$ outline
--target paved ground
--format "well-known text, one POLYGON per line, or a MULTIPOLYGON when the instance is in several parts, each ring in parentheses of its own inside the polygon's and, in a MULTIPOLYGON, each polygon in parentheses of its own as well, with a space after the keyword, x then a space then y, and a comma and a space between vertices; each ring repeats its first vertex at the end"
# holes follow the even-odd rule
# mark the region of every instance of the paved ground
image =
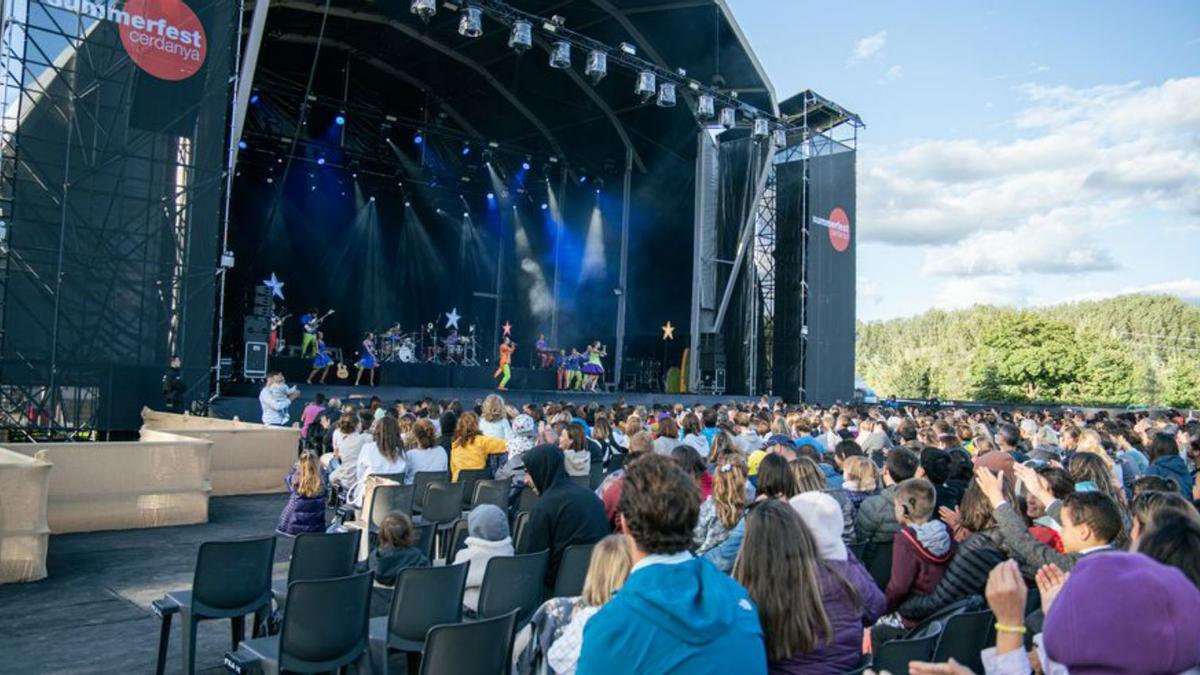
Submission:
MULTIPOLYGON (((0 673, 153 673, 160 622, 148 607, 166 591, 190 586, 198 547, 202 541, 251 537, 272 532, 287 495, 219 497, 210 500, 210 522, 203 525, 51 536, 48 558, 48 578, 37 583, 0 585, 0 673)), ((197 651, 197 672, 226 672, 221 666, 222 655, 230 648, 229 621, 200 623, 197 651)), ((169 673, 182 672, 178 621, 174 622, 167 664, 169 673)), ((278 536, 276 552, 276 575, 285 574, 292 542, 278 536)))

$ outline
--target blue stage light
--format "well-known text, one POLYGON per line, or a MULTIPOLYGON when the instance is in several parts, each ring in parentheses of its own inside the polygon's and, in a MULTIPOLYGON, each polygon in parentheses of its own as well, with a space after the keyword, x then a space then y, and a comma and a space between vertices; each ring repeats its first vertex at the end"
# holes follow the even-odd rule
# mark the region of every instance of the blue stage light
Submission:
POLYGON ((548 208, 549 208, 547 203, 542 203, 541 205, 541 209, 544 210, 548 210, 548 208))
POLYGON ((495 194, 491 192, 490 192, 486 195, 488 200, 494 200, 495 198, 495 194))
POLYGON ((335 117, 335 123, 340 126, 345 124, 345 116, 340 114, 335 117))
POLYGON ((579 184, 582 184, 586 183, 587 179, 587 175, 581 175, 579 179, 579 184))
POLYGON ((462 156, 467 156, 471 153, 471 149, 469 145, 465 144, 464 145, 461 152, 462 156))
POLYGON ((531 166, 529 162, 527 161, 522 163, 522 169, 526 171, 530 170, 531 166))
POLYGON ((248 144, 243 140, 239 140, 238 145, 239 149, 244 150, 248 149, 248 144))
POLYGON ((413 136, 413 143, 419 145, 423 143, 423 135, 419 132, 413 136))
POLYGON ((250 103, 253 104, 257 104, 259 101, 259 94, 255 93, 251 95, 250 99, 250 103))
POLYGON ((325 157, 321 157, 317 159, 317 164, 323 166, 326 162, 325 157))

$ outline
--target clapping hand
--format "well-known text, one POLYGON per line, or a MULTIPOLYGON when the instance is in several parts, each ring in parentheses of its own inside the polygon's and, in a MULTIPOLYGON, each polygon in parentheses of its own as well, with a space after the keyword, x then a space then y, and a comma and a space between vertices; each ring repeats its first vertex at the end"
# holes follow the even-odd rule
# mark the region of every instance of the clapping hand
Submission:
POLYGON ((996 618, 997 623, 1008 626, 1021 626, 1024 622, 1024 613, 1028 591, 1016 560, 1009 559, 995 566, 989 574, 985 590, 986 599, 996 618))
POLYGON ((985 496, 994 508, 998 508, 1004 500, 1001 478, 986 467, 977 467, 975 470, 975 477, 977 482, 985 496))
POLYGON ((1041 567, 1036 574, 1036 583, 1040 593, 1042 613, 1048 616, 1052 604, 1066 582, 1069 575, 1053 564, 1048 564, 1041 567))
POLYGON ((1048 485, 1037 471, 1031 467, 1019 464, 1014 465, 1014 471, 1016 476, 1024 486, 1027 492, 1037 498, 1040 503, 1047 507, 1055 498, 1048 485))

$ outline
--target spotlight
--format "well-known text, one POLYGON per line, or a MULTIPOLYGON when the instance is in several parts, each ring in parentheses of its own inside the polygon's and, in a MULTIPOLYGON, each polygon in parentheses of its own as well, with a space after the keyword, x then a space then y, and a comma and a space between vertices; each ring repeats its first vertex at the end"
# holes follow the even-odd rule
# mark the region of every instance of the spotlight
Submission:
POLYGON ((556 33, 558 29, 564 27, 566 22, 565 18, 559 15, 553 15, 549 21, 543 22, 542 27, 544 30, 550 33, 556 33))
POLYGON ((338 114, 335 118, 335 123, 340 126, 344 125, 346 120, 344 114, 338 114))
POLYGON ((411 202, 407 200, 404 202, 404 206, 407 207, 411 207, 411 202))
POLYGON ((469 212, 463 212, 463 218, 469 218, 469 212))
POLYGON ((418 145, 422 144, 424 140, 422 132, 418 131, 413 138, 413 142, 418 145))
POLYGON ((631 44, 626 42, 619 43, 618 49, 622 52, 630 56, 636 56, 637 50, 635 46, 631 44))
POLYGON ((736 109, 731 107, 723 107, 720 112, 720 124, 727 129, 731 129, 735 127, 737 123, 737 116, 736 109))
POLYGON ((757 138, 765 138, 770 134, 769 121, 765 118, 759 117, 754 119, 753 124, 753 136, 757 138))
POLYGON ((777 149, 781 149, 787 147, 788 143, 788 134, 787 129, 776 129, 774 136, 775 136, 774 143, 777 149))
POLYGON ((461 11, 458 29, 459 34, 465 37, 472 38, 479 38, 482 34, 482 11, 478 6, 468 5, 461 11))
POLYGON ((519 54, 523 53, 532 47, 532 26, 530 22, 523 20, 518 20, 513 23, 508 42, 508 46, 519 54))
POLYGON ((594 50, 589 53, 585 70, 585 74, 589 76, 595 85, 607 75, 607 55, 604 51, 598 50, 594 50))
POLYGON ((548 204, 543 202, 541 205, 541 210, 546 211, 544 210, 548 210, 548 204))
POLYGON ((658 107, 669 108, 674 107, 676 103, 676 85, 671 82, 664 82, 659 85, 657 99, 656 103, 658 107))
POLYGON ((636 81, 634 93, 639 96, 645 101, 656 94, 656 77, 653 71, 646 70, 638 73, 636 81))
POLYGON ((257 104, 259 101, 259 94, 257 93, 252 93, 251 97, 250 98, 250 103, 253 104, 257 104))
POLYGON ((530 170, 531 166, 530 162, 527 160, 523 162, 522 163, 521 168, 526 171, 530 170))
POLYGON ((587 178, 586 174, 581 173, 581 174, 578 181, 581 186, 587 182, 587 178))
POLYGON ((697 107, 696 114, 699 119, 712 119, 715 115, 715 100, 713 96, 709 94, 701 94, 697 100, 697 107))
POLYGON ((549 61, 550 67, 557 69, 569 69, 571 66, 571 46, 569 42, 563 41, 555 41, 553 45, 549 61))
POLYGON ((371 196, 369 199, 369 201, 373 203, 376 201, 376 197, 375 196, 371 196))
POLYGON ((437 13, 437 0, 412 0, 411 5, 411 13, 417 16, 422 20, 428 23, 432 17, 437 13))
POLYGON ((464 156, 468 156, 471 152, 471 148, 469 143, 464 143, 461 153, 464 156))
POLYGON ((272 177, 268 177, 265 181, 269 184, 273 184, 273 179, 272 177))
POLYGON ((239 140, 238 143, 238 148, 241 150, 245 150, 249 147, 245 140, 239 140))
POLYGON ((495 194, 491 192, 488 192, 486 196, 489 201, 491 201, 495 199, 495 194))
POLYGON ((326 162, 325 158, 320 156, 317 160, 317 164, 323 166, 326 162))
POLYGON ((491 149, 485 149, 481 154, 481 158, 485 165, 490 166, 493 158, 493 153, 491 149))

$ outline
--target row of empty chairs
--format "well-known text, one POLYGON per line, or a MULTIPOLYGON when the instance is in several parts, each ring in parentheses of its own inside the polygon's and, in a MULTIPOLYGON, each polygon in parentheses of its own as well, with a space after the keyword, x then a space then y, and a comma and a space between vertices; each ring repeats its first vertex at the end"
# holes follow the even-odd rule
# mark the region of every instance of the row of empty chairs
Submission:
POLYGON ((950 605, 926 619, 900 639, 889 641, 875 648, 860 668, 847 675, 856 675, 871 669, 876 672, 907 673, 911 661, 945 663, 952 658, 973 672, 984 672, 980 652, 995 643, 995 617, 991 610, 985 607, 981 597, 971 596, 950 605))

